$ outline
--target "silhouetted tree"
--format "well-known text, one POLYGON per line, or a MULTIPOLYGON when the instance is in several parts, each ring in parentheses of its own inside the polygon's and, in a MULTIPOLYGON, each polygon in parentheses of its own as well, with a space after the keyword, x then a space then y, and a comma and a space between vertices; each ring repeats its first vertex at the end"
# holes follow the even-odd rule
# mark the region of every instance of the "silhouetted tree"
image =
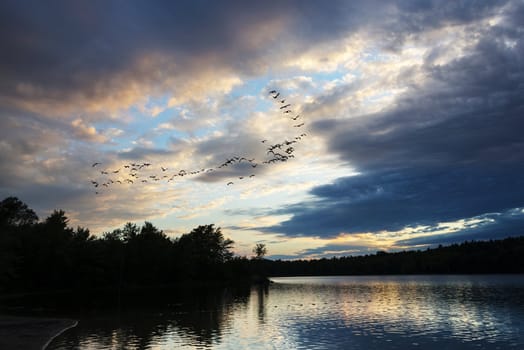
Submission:
POLYGON ((87 228, 70 229, 68 219, 63 210, 56 210, 40 223, 33 210, 15 197, 9 197, 0 202, 0 292, 13 291, 27 292, 62 289, 80 291, 96 287, 109 287, 113 292, 115 287, 147 286, 180 284, 195 285, 225 284, 232 281, 253 282, 257 283, 267 281, 266 276, 299 275, 315 275, 447 273, 524 273, 524 237, 517 237, 496 241, 467 242, 418 251, 407 251, 391 253, 383 251, 363 256, 338 257, 308 260, 274 261, 262 258, 268 253, 265 244, 257 244, 254 249, 255 258, 234 257, 232 251, 233 241, 225 238, 220 229, 210 225, 199 226, 177 239, 171 239, 162 231, 149 222, 140 227, 128 222, 123 227, 105 233, 99 238, 92 236, 87 228))
POLYGON ((128 223, 124 228, 124 240, 126 240, 125 253, 126 275, 126 280, 138 285, 150 285, 154 284, 167 283, 171 277, 170 274, 172 243, 163 231, 159 230, 151 222, 145 222, 138 233, 138 228, 134 225, 128 223))
POLYGON ((265 244, 261 243, 257 243, 253 249, 253 253, 255 254, 255 259, 263 259, 264 257, 267 253, 267 249, 265 244))
POLYGON ((8 197, 0 202, 0 290, 5 289, 16 280, 20 278, 21 268, 23 261, 24 248, 22 243, 32 230, 34 225, 38 222, 38 218, 34 211, 16 197, 8 197))
POLYGON ((0 226, 14 226, 33 225, 38 222, 38 218, 34 211, 16 197, 9 197, 0 202, 0 226))
POLYGON ((207 225, 199 226, 187 234, 182 235, 175 243, 177 252, 181 266, 183 266, 183 271, 191 277, 196 279, 207 277, 216 278, 223 275, 222 265, 233 258, 233 254, 231 250, 234 242, 229 239, 225 239, 220 228, 216 228, 212 225, 207 225))
MULTIPOLYGON (((135 238, 140 232, 140 231, 137 225, 130 222, 129 222, 127 223, 126 223, 121 231, 122 239, 126 242, 127 242, 135 238)), ((147 223, 145 224, 151 224, 149 223, 145 222, 147 223)))

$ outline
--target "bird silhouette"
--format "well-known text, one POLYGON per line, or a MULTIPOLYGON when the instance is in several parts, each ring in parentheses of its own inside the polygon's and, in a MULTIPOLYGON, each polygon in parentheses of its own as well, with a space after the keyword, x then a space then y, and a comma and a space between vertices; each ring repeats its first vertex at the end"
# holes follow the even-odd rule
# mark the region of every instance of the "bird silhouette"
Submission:
MULTIPOLYGON (((158 165, 162 173, 155 173, 146 169, 153 164, 149 162, 130 162, 122 165, 116 170, 100 169, 100 174, 105 175, 105 182, 99 181, 91 180, 91 185, 95 188, 102 186, 109 188, 114 184, 131 184, 139 182, 152 184, 160 181, 165 182, 173 181, 176 176, 185 176, 192 177, 204 172, 206 173, 226 167, 234 167, 243 165, 244 162, 250 164, 252 168, 266 164, 271 165, 275 163, 285 162, 295 157, 295 148, 291 147, 292 143, 302 142, 302 138, 307 135, 303 133, 298 136, 295 135, 291 140, 285 140, 279 143, 271 143, 266 139, 261 139, 260 142, 267 145, 266 154, 263 159, 256 160, 247 156, 233 156, 224 160, 222 164, 209 168, 181 170, 177 172, 166 173, 170 168, 158 165), (123 174, 119 176, 116 174, 123 174)), ((280 111, 284 114, 289 114, 294 112, 288 107, 292 107, 292 103, 286 103, 286 98, 274 89, 268 92, 278 106, 280 111)), ((238 176, 238 179, 253 178, 256 174, 246 175, 238 176)), ((295 113, 295 116, 291 115, 288 118, 295 121, 302 117, 295 113)), ((297 128, 302 127, 306 123, 292 124, 288 125, 297 128)), ((95 162, 90 165, 94 168, 103 163, 95 162)), ((228 181, 227 186, 233 185, 234 181, 228 181)))

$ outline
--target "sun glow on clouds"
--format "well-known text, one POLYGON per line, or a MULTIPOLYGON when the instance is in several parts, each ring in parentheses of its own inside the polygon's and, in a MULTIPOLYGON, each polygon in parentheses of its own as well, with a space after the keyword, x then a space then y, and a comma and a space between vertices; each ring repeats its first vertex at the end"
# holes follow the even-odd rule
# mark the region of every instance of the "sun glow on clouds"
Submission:
MULTIPOLYGON (((456 194, 465 189, 452 187, 459 180, 437 181, 460 166, 485 164, 519 174, 522 150, 518 111, 523 110, 517 94, 522 84, 521 22, 518 2, 420 7, 410 3, 371 4, 358 1, 351 5, 335 2, 324 4, 288 2, 284 4, 211 4, 201 11, 203 18, 185 18, 186 3, 164 11, 132 3, 133 11, 123 11, 116 27, 109 24, 85 28, 79 20, 70 29, 71 37, 79 36, 75 43, 41 29, 22 8, 5 9, 25 18, 27 32, 39 38, 39 46, 9 40, 20 36, 20 27, 4 17, 8 34, 0 43, 12 55, 0 61, 0 137, 0 194, 16 195, 43 214, 62 207, 69 214, 72 225, 84 225, 97 234, 131 222, 150 220, 175 236, 201 224, 215 223, 237 242, 237 252, 250 256, 253 244, 265 241, 272 256, 316 257, 426 247, 433 237, 443 242, 502 223, 515 224, 521 215, 510 216, 507 210, 524 205, 516 199, 520 182, 506 173, 478 177, 479 188, 487 186, 501 203, 475 208, 456 194), (402 204, 434 187, 426 199, 429 207, 438 192, 454 189, 448 194, 468 208, 456 208, 457 216, 421 215, 401 228, 384 228, 370 221, 381 201, 390 201, 404 219, 415 210, 402 204), (143 176, 162 174, 161 166, 173 171, 214 168, 213 172, 178 178, 174 182, 122 184, 95 190, 90 182, 104 178, 100 171, 117 171, 132 162, 150 162, 153 166, 143 176), (215 169, 233 155, 267 159, 267 144, 291 140, 303 133, 307 135, 294 146, 294 158, 282 164, 215 169), (346 218, 344 211, 362 210, 359 223, 322 221, 322 210, 329 208, 346 218), (269 97, 268 90, 277 89, 299 118, 296 124, 282 115, 280 100, 269 97), (301 232, 298 220, 309 218, 316 215, 307 233, 301 232), (443 135, 454 135, 455 130, 462 130, 448 149, 442 142, 443 135), (360 208, 342 194, 362 193, 360 208), (369 187, 386 189, 371 197, 369 187), (411 186, 398 179, 411 178, 411 186)), ((48 23, 76 15, 65 10, 41 21, 48 23)), ((463 173, 486 174, 480 165, 463 173)), ((106 13, 104 5, 92 4, 95 13, 106 13)), ((122 173, 115 173, 113 181, 125 182, 122 173)), ((470 190, 468 196, 482 196, 482 190, 470 190)), ((104 20, 93 16, 91 25, 104 20)))

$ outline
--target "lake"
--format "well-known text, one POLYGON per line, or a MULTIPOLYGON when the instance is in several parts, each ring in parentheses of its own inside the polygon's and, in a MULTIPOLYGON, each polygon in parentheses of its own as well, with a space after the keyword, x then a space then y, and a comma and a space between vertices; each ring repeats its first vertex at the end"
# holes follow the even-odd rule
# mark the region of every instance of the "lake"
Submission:
POLYGON ((155 306, 122 306, 118 312, 99 312, 83 315, 77 327, 67 331, 50 344, 49 349, 271 349, 524 349, 524 275, 447 275, 443 276, 359 276, 271 278, 275 282, 267 287, 255 287, 244 290, 199 291, 163 301, 155 306))

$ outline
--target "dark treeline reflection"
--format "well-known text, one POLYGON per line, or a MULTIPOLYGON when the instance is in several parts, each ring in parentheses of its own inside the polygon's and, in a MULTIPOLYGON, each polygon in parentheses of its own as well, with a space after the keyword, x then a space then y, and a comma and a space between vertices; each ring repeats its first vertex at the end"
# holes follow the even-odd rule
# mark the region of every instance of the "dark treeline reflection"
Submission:
POLYGON ((220 341, 223 336, 223 332, 230 327, 234 313, 239 307, 248 307, 250 288, 233 288, 215 287, 213 288, 195 288, 191 290, 149 290, 139 295, 126 294, 118 312, 107 308, 99 308, 94 312, 85 312, 79 315, 80 321, 77 327, 68 331, 65 335, 51 344, 50 349, 93 348, 145 349, 173 342, 191 344, 201 347, 208 347, 220 341), (150 302, 143 302, 146 297, 150 302), (184 338, 173 340, 172 337, 184 338))

